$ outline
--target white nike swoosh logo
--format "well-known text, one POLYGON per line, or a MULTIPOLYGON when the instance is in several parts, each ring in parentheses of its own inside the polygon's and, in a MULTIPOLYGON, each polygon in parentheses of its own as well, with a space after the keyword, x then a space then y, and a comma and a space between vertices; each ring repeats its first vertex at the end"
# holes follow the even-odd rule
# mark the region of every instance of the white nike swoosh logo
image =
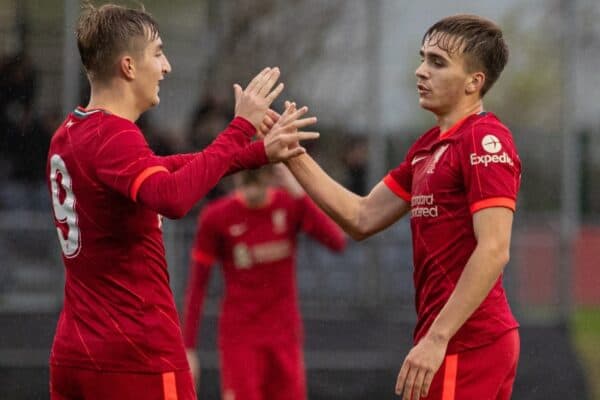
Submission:
POLYGON ((429 156, 421 156, 417 157, 414 157, 411 162, 411 166, 416 164, 418 162, 428 157, 429 156))

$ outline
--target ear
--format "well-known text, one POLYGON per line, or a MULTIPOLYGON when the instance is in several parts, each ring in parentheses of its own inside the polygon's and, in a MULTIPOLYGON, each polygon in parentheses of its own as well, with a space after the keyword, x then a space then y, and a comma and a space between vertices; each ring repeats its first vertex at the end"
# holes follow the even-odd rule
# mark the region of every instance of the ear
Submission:
POLYGON ((470 94, 480 93, 482 88, 485 83, 485 73, 480 71, 478 72, 472 73, 468 79, 465 90, 467 94, 472 95, 470 94))
POLYGON ((120 58, 119 63, 119 70, 127 80, 131 80, 135 79, 136 74, 134 58, 129 55, 125 55, 120 58))

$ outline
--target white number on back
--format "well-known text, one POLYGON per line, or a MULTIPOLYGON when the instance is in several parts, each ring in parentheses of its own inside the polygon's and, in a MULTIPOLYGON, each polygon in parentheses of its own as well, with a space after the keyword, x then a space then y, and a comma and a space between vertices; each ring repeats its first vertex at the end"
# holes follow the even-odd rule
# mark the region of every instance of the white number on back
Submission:
POLYGON ((68 258, 76 257, 80 250, 80 231, 77 224, 78 220, 75 210, 75 197, 72 188, 72 180, 64 161, 58 154, 54 154, 50 160, 50 177, 53 209, 56 220, 67 227, 66 237, 62 230, 57 227, 57 231, 59 240, 64 256, 68 258))

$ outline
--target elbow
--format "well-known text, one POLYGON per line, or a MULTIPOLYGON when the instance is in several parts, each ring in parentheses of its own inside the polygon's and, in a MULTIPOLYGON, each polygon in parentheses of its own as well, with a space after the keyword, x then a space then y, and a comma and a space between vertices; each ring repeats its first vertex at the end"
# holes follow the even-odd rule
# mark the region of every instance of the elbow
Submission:
POLYGON ((503 245, 497 244, 488 248, 488 253, 491 259, 495 260, 496 264, 503 268, 507 265, 510 259, 510 251, 508 245, 503 245))
POLYGON ((347 230, 347 232, 350 236, 353 239, 358 242, 362 241, 366 239, 371 236, 372 233, 368 230, 362 227, 355 227, 355 228, 347 230))
POLYGON ((182 218, 190 211, 186 208, 176 204, 163 205, 163 206, 159 208, 158 213, 167 218, 176 220, 182 218))

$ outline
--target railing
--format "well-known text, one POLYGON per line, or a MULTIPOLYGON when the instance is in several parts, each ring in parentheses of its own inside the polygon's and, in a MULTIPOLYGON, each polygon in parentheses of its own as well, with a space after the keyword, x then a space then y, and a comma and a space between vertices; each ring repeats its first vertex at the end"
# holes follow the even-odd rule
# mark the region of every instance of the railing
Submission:
MULTIPOLYGON (((404 220, 365 242, 358 243, 350 240, 344 253, 340 255, 330 252, 306 237, 301 237, 297 262, 298 286, 304 317, 320 319, 354 319, 365 315, 386 320, 409 321, 414 320, 414 307, 412 275, 412 258, 408 223, 404 220)), ((34 312, 55 311, 60 309, 63 293, 64 273, 55 231, 49 212, 12 211, 0 213, 0 311, 34 312)), ((557 286, 556 272, 558 256, 554 241, 552 218, 537 221, 521 219, 516 222, 511 261, 505 271, 504 281, 513 309, 523 322, 553 322, 558 318, 556 294, 557 286)), ((188 273, 190 247, 195 233, 195 218, 190 217, 177 221, 164 221, 164 238, 173 292, 178 306, 182 305, 188 273)), ((206 305, 206 315, 216 315, 222 286, 219 270, 215 268, 206 305)))

